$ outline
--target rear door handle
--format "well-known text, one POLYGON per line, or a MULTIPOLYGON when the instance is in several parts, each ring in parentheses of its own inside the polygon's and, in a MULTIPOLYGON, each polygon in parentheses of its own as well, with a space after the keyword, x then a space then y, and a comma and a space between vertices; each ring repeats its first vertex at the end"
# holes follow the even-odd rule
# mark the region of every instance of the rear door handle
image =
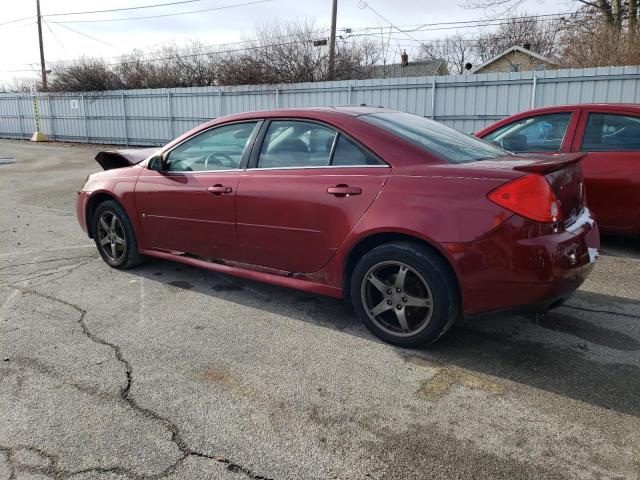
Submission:
POLYGON ((232 187, 225 186, 218 184, 217 185, 209 187, 208 187, 207 191, 217 196, 219 196, 223 194, 228 194, 233 192, 233 191, 232 187))
POLYGON ((341 184, 334 187, 330 187, 327 189, 327 193, 340 197, 348 196, 353 195, 358 195, 362 193, 362 189, 358 187, 351 187, 347 185, 341 184))

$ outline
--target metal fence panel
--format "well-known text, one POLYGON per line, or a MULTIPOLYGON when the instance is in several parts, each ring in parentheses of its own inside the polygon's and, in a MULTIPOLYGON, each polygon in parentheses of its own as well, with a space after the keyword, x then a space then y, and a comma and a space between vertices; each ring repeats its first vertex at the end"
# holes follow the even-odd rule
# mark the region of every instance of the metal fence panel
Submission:
MULTIPOLYGON (((210 119, 239 112, 279 108, 346 105, 363 105, 392 108, 435 119, 467 133, 471 133, 505 116, 535 107, 564 104, 608 102, 640 103, 640 66, 630 66, 512 73, 358 80, 274 85, 183 88, 49 94, 37 93, 41 129, 51 140, 129 145, 162 145, 184 132, 210 119)), ((0 94, 0 138, 28 139, 35 130, 33 98, 30 94, 0 94)))

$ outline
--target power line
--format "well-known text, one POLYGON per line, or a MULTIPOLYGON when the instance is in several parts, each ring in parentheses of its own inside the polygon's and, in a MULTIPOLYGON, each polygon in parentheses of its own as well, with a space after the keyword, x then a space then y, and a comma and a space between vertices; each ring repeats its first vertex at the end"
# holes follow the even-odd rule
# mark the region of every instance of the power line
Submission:
POLYGON ((11 24, 30 19, 33 19, 33 16, 27 16, 29 17, 25 17, 8 21, 1 23, 0 22, 0 26, 11 24))
MULTIPOLYGON (((483 20, 476 20, 452 22, 440 22, 424 24, 404 25, 402 27, 413 27, 408 31, 417 32, 439 30, 438 28, 426 28, 441 25, 445 25, 452 29, 502 25, 515 22, 527 22, 537 19, 550 21, 557 17, 573 14, 576 12, 566 12, 558 14, 529 15, 520 19, 517 17, 513 19, 507 18, 500 20, 509 20, 505 22, 490 22, 483 20)), ((268 48, 274 46, 281 46, 305 43, 312 43, 312 38, 290 42, 223 50, 219 50, 220 47, 249 44, 255 40, 249 40, 219 44, 206 45, 202 48, 213 48, 217 49, 186 55, 186 57, 195 57, 223 53, 229 53, 268 48)), ((363 33, 352 33, 342 36, 343 40, 353 37, 360 37, 377 36, 380 32, 369 32, 374 29, 378 30, 382 27, 361 27, 352 29, 339 29, 343 31, 359 31, 363 33)), ((130 62, 112 62, 108 65, 131 64, 141 62, 145 63, 150 62, 175 59, 177 56, 158 57, 144 58, 130 62)), ((90 35, 83 33, 63 24, 64 22, 49 22, 70 30, 74 32, 115 48, 117 47, 90 35)), ((433 43, 440 40, 433 40, 412 38, 411 41, 422 43, 433 43)), ((75 61, 71 59, 54 61, 48 63, 57 65, 75 61)), ((296 37, 297 33, 277 36, 273 38, 285 38, 296 37)), ((326 33, 326 29, 307 32, 312 35, 326 33)), ((470 42, 477 41, 473 39, 464 39, 470 42)), ((114 56, 109 58, 115 59, 123 56, 114 56)), ((393 41, 401 39, 393 37, 393 41)), ((399 30, 398 25, 394 29, 399 30)), ((184 54, 178 57, 185 57, 184 54)))
POLYGON ((100 19, 78 20, 68 20, 53 22, 52 23, 62 24, 75 23, 96 23, 113 22, 137 20, 157 18, 168 17, 173 17, 181 15, 185 15, 212 11, 216 11, 252 5, 269 2, 272 0, 256 0, 248 2, 204 9, 183 12, 179 12, 168 14, 164 14, 145 16, 118 18, 100 19))
POLYGON ((363 1, 361 1, 360 5, 362 5, 361 8, 366 8, 370 10, 377 16, 382 19, 386 22, 391 26, 400 32, 404 33, 406 36, 414 40, 416 40, 415 38, 406 31, 399 28, 386 18, 370 6, 367 2, 363 1))
MULTIPOLYGON (((58 22, 49 22, 56 25, 67 29, 75 33, 80 35, 91 39, 95 41, 106 45, 119 50, 120 48, 110 43, 100 39, 84 33, 74 29, 68 26, 58 22)), ((55 63, 57 62, 53 62, 51 63, 55 63)))
POLYGON ((104 13, 122 11, 126 11, 161 7, 200 2, 205 0, 183 0, 181 1, 176 1, 167 3, 155 4, 131 7, 126 7, 113 9, 97 10, 90 11, 72 12, 64 12, 49 14, 45 15, 48 17, 64 16, 79 15, 87 14, 104 13))

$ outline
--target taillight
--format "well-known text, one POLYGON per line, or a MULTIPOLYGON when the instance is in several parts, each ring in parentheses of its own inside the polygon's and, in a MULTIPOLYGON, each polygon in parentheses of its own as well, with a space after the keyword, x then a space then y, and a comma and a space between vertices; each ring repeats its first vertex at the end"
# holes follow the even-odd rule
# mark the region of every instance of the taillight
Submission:
POLYGON ((549 183, 543 175, 535 174, 530 174, 512 181, 497 188, 488 194, 489 200, 523 217, 540 222, 549 223, 560 221, 562 216, 557 199, 549 183))

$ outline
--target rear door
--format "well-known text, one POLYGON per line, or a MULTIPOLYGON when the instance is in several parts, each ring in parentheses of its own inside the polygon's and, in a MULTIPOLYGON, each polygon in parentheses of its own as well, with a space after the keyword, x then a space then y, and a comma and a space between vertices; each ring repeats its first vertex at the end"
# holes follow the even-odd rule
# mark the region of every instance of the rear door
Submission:
POLYGON ((549 113, 541 113, 529 116, 524 116, 506 124, 498 127, 494 130, 481 137, 496 144, 514 153, 554 153, 570 151, 574 133, 579 119, 579 109, 570 109, 549 113))
POLYGON ((624 234, 638 234, 640 219, 640 113, 614 109, 593 109, 585 108, 582 113, 573 147, 574 151, 587 152, 581 163, 585 179, 588 205, 593 211, 600 226, 609 231, 624 234))
POLYGON ((237 226, 244 262, 289 272, 309 273, 319 271, 330 259, 360 218, 376 198, 392 169, 356 141, 324 124, 301 120, 277 119, 265 125, 252 153, 250 167, 241 176, 237 193, 237 226))
POLYGON ((251 144, 259 129, 259 121, 249 121, 219 126, 195 135, 173 148, 165 157, 165 167, 162 172, 146 169, 139 177, 135 191, 135 201, 143 231, 145 246, 166 251, 181 252, 209 259, 237 260, 240 251, 235 222, 235 195, 242 169, 246 163, 251 144))

